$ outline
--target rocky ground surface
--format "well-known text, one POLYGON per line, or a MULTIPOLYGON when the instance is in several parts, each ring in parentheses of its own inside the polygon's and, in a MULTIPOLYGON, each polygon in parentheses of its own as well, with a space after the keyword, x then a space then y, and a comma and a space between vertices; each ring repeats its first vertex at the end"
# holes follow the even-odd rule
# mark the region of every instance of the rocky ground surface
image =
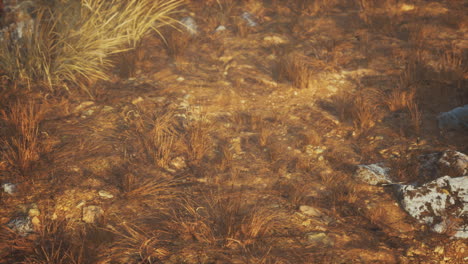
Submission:
MULTIPOLYGON (((468 225, 468 136, 463 126, 440 129, 436 116, 468 103, 467 86, 468 40, 467 7, 465 1, 384 1, 380 4, 360 1, 279 1, 188 1, 178 30, 165 28, 165 41, 156 34, 148 36, 136 50, 117 56, 113 80, 90 86, 92 96, 74 91, 59 96, 42 92, 27 94, 28 98, 39 100, 42 111, 39 132, 41 151, 31 171, 24 173, 12 168, 5 154, 0 162, 0 225, 0 263, 70 263, 81 255, 81 263, 466 263, 468 259, 467 241, 468 225), (412 97, 418 106, 394 103, 412 97)), ((8 123, 4 117, 0 129, 2 140, 9 137, 8 123)), ((16 97, 4 92, 1 106, 6 108, 16 97)))

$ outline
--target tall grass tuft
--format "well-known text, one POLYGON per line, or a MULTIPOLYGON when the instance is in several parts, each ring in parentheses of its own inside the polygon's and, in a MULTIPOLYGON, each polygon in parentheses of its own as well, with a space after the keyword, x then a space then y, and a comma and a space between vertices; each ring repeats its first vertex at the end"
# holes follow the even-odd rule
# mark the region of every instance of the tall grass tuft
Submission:
POLYGON ((54 1, 52 5, 39 7, 36 11, 36 19, 33 26, 19 39, 8 37, 0 43, 0 70, 13 82, 28 86, 44 85, 50 89, 64 88, 68 90, 70 84, 77 86, 89 93, 88 85, 98 80, 107 80, 109 76, 108 72, 112 65, 110 56, 131 49, 151 30, 158 31, 162 26, 171 24, 176 21, 172 18, 182 4, 183 0, 83 0, 79 1, 68 0, 64 1, 54 1))

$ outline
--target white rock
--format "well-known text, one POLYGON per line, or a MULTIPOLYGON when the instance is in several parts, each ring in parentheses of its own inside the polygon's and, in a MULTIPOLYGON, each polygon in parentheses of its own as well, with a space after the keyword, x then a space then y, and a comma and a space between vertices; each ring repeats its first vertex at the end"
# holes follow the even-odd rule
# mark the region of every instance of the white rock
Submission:
POLYGON ((371 185, 390 184, 392 183, 392 181, 388 174, 390 170, 389 168, 385 167, 381 164, 371 164, 369 165, 358 165, 358 167, 354 175, 353 176, 354 178, 362 181, 367 183, 371 185))
POLYGON ((433 231, 438 233, 453 232, 452 238, 468 238, 468 176, 465 176, 453 178, 449 176, 445 176, 418 187, 411 185, 399 185, 399 193, 401 197, 401 205, 410 215, 418 220, 422 223, 429 225, 433 231), (456 222, 462 223, 457 226, 456 222))
POLYGON ((215 30, 215 32, 219 32, 227 30, 225 29, 227 28, 223 25, 218 26, 215 30))
POLYGON ((95 223, 99 221, 99 220, 102 216, 104 212, 101 207, 97 206, 88 206, 83 208, 83 215, 82 220, 87 223, 95 223))
POLYGON ((16 185, 12 183, 5 183, 1 185, 3 186, 2 187, 5 193, 7 193, 11 195, 15 193, 17 188, 16 189, 16 185))

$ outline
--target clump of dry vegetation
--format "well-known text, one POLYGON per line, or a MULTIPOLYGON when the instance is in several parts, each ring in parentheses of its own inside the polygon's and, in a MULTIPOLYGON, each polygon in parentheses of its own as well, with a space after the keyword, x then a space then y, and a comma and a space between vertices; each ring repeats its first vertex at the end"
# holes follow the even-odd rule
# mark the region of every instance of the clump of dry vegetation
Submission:
POLYGON ((46 113, 44 107, 33 100, 19 100, 9 105, 7 109, 2 109, 0 112, 0 117, 4 123, 7 130, 6 135, 0 137, 0 141, 4 147, 2 158, 7 162, 9 169, 15 169, 22 175, 27 175, 33 167, 34 162, 38 161, 42 152, 43 147, 41 144, 39 127, 46 113))
POLYGON ((109 69, 113 66, 111 55, 121 53, 133 48, 150 30, 157 30, 162 26, 170 24, 175 21, 172 17, 177 11, 182 2, 178 0, 160 1, 140 1, 136 0, 126 1, 114 0, 110 1, 96 0, 89 0, 77 1, 54 1, 49 5, 37 8, 35 21, 20 40, 9 38, 1 42, 0 50, 1 58, 0 68, 10 80, 30 87, 38 83, 47 86, 50 90, 61 89, 69 89, 68 84, 78 85, 82 89, 89 93, 89 84, 99 80, 109 80, 109 69))

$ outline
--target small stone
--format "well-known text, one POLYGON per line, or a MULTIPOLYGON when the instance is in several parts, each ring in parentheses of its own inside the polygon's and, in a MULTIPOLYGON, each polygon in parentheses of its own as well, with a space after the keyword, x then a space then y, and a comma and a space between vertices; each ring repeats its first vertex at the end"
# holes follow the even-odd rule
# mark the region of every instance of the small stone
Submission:
POLYGON ((99 220, 102 216, 104 212, 102 208, 98 206, 89 206, 83 208, 83 215, 82 219, 85 223, 89 223, 92 224, 98 222, 99 220))
POLYGON ((2 183, 2 187, 4 191, 4 192, 11 195, 15 193, 17 189, 15 184, 11 183, 4 183, 3 185, 2 183))
POLYGON ((227 28, 223 25, 218 26, 215 30, 215 32, 219 32, 227 30, 225 29, 227 28))
POLYGON ((171 168, 175 170, 182 170, 186 168, 187 166, 185 159, 182 155, 171 160, 170 165, 171 168))
POLYGON ((104 190, 100 190, 98 193, 100 197, 104 198, 105 199, 110 199, 114 197, 114 195, 113 195, 109 192, 104 190))
POLYGON ((29 217, 33 217, 40 216, 40 212, 39 209, 33 208, 31 209, 29 209, 28 213, 29 217))
POLYGON ((444 247, 442 246, 437 246, 434 250, 434 252, 440 255, 444 254, 444 247))
POLYGON ((306 234, 306 239, 307 237, 308 242, 316 244, 320 244, 326 246, 332 246, 334 245, 334 241, 329 237, 328 237, 326 233, 318 232, 320 233, 314 232, 306 234))
POLYGON ((145 100, 140 96, 137 98, 132 100, 132 104, 136 105, 137 104, 142 102, 145 100))
POLYGON ((181 82, 185 80, 185 78, 181 76, 180 76, 178 77, 177 77, 176 81, 181 82))
POLYGON ((304 214, 308 216, 319 217, 321 217, 323 215, 321 211, 313 207, 305 205, 301 205, 299 208, 300 211, 304 214))

